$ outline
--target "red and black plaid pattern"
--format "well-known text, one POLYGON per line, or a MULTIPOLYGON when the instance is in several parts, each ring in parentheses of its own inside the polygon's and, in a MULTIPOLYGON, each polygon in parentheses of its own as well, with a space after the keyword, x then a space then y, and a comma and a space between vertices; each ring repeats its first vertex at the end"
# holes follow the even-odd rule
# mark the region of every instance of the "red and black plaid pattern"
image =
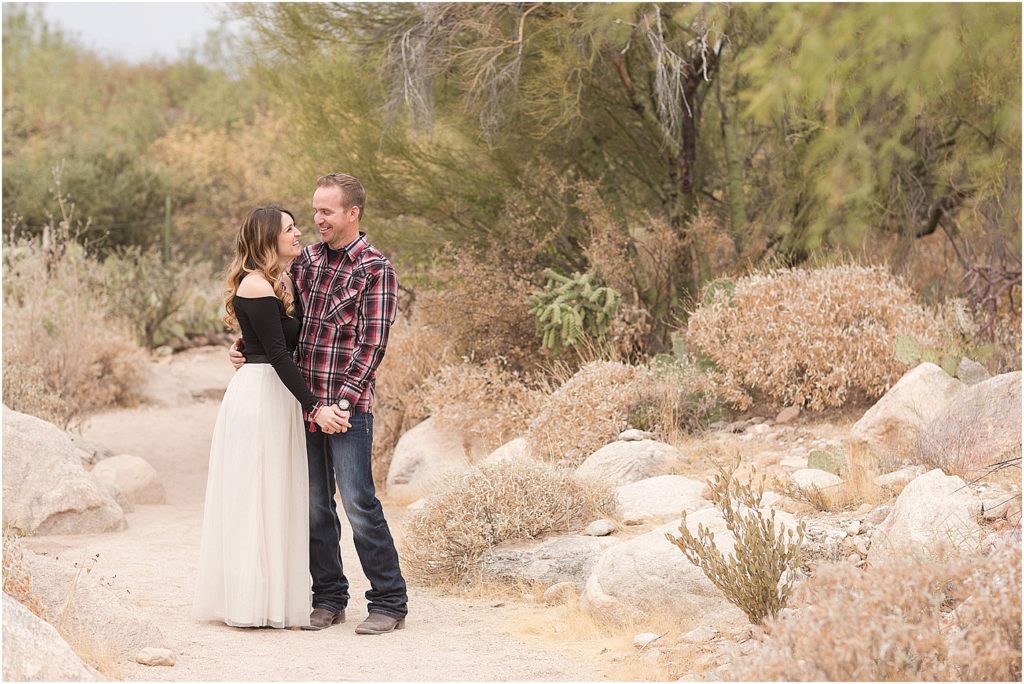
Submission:
POLYGON ((303 307, 303 325, 298 343, 299 367, 312 392, 326 402, 333 403, 346 398, 359 412, 371 412, 373 407, 375 372, 385 353, 390 327, 396 316, 398 283, 394 267, 360 232, 360 238, 338 251, 328 250, 323 242, 308 247, 293 261, 291 275, 303 307))

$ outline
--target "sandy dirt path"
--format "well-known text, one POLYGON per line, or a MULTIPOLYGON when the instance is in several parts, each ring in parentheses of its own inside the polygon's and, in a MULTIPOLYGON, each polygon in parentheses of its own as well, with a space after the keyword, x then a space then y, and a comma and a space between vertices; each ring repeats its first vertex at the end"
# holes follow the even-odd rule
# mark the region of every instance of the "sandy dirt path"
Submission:
MULTIPOLYGON (((159 471, 167 491, 166 505, 137 507, 128 517, 127 531, 100 535, 33 537, 26 540, 29 549, 72 559, 99 556, 93 570, 107 585, 159 626, 177 656, 175 667, 147 667, 128 662, 122 666, 123 679, 176 681, 317 680, 346 681, 591 680, 604 679, 595 667, 555 644, 528 643, 516 636, 514 624, 537 608, 526 605, 493 607, 498 601, 447 598, 415 586, 410 586, 410 616, 405 630, 382 636, 357 636, 352 630, 365 615, 365 582, 350 537, 343 535, 343 561, 352 586, 347 623, 318 632, 267 629, 249 630, 192 621, 190 614, 198 552, 209 443, 221 394, 231 376, 222 349, 192 350, 155 364, 146 392, 153 404, 94 416, 84 427, 84 436, 115 451, 144 457, 159 471)), ((383 502, 392 529, 399 536, 404 510, 383 502)))

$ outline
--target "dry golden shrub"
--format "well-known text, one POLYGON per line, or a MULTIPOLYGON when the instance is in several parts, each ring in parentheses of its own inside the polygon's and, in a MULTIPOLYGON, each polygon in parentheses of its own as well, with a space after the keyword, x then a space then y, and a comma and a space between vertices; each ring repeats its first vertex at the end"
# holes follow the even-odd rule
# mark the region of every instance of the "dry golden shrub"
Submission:
POLYGON ((635 398, 629 406, 628 426, 651 432, 664 441, 675 442, 682 434, 698 432, 706 428, 708 424, 722 417, 725 399, 713 378, 700 370, 692 359, 686 358, 661 363, 657 358, 649 367, 651 372, 637 384, 635 398))
POLYGON ((206 128, 191 117, 183 117, 149 148, 154 161, 161 165, 192 193, 193 200, 175 211, 176 241, 189 252, 200 251, 208 254, 212 243, 219 243, 220 251, 227 257, 232 247, 231 240, 247 208, 271 201, 281 203, 293 210, 308 206, 309 195, 305 193, 297 197, 281 195, 281 188, 288 187, 289 164, 281 163, 288 156, 288 130, 284 118, 260 112, 250 125, 206 128))
POLYGON ((3 558, 2 571, 3 577, 2 584, 3 592, 17 600, 37 616, 43 617, 44 608, 38 598, 31 593, 31 577, 23 562, 23 553, 20 538, 9 529, 4 529, 3 536, 3 558))
POLYGON ((1021 681, 1021 546, 1007 545, 985 558, 960 559, 943 563, 906 560, 861 571, 848 564, 823 565, 794 596, 798 611, 785 619, 776 619, 767 625, 767 639, 755 653, 730 663, 730 675, 734 680, 789 681, 894 681, 965 680, 1021 681))
POLYGON ((443 296, 426 297, 423 305, 425 316, 436 323, 453 345, 457 355, 479 360, 501 356, 517 369, 532 370, 536 365, 538 340, 534 318, 529 312, 527 303, 534 288, 529 278, 497 261, 484 261, 467 253, 459 253, 452 257, 452 263, 445 267, 442 277, 443 296))
POLYGON ((940 343, 944 326, 914 300, 913 293, 883 268, 842 265, 811 270, 795 269, 758 273, 730 282, 717 281, 704 290, 703 303, 690 317, 686 332, 687 342, 715 364, 720 384, 733 392, 734 403, 743 409, 750 405, 753 393, 781 405, 798 405, 814 410, 845 405, 850 400, 878 398, 907 370, 894 356, 896 335, 910 334, 928 346, 940 343))
POLYGON ((65 241, 57 252, 37 239, 7 242, 4 252, 4 400, 11 409, 28 412, 38 410, 49 415, 39 416, 66 428, 92 411, 118 405, 130 405, 138 400, 145 356, 126 329, 107 314, 105 294, 98 280, 99 266, 75 241, 65 241), (40 387, 57 399, 51 401, 34 397, 40 387), (16 367, 9 377, 6 370, 16 367))
POLYGON ((377 371, 375 390, 376 403, 374 407, 374 437, 372 467, 374 480, 379 488, 384 488, 394 448, 403 432, 427 416, 431 412, 424 405, 417 390, 426 379, 452 360, 453 355, 450 342, 437 325, 431 324, 421 308, 415 308, 407 315, 399 315, 390 330, 387 353, 377 371))
POLYGON ((647 368, 606 361, 594 361, 584 365, 543 403, 529 427, 527 439, 531 453, 538 457, 553 461, 565 459, 574 464, 578 464, 595 451, 615 438, 627 425, 631 408, 639 401, 642 386, 651 379, 651 373, 647 368))
POLYGON ((461 434, 476 436, 487 450, 491 450, 524 433, 529 421, 544 398, 544 393, 523 378, 522 374, 508 368, 501 359, 494 358, 479 364, 467 361, 442 368, 425 381, 421 387, 422 404, 428 407, 439 427, 451 429, 461 434))
POLYGON ((503 542, 535 538, 544 534, 571 530, 610 510, 613 505, 613 495, 609 489, 597 484, 578 480, 568 471, 530 460, 520 458, 476 467, 453 481, 441 491, 429 498, 424 509, 409 521, 404 542, 403 563, 410 569, 412 576, 431 584, 453 584, 468 576, 483 552, 503 542))

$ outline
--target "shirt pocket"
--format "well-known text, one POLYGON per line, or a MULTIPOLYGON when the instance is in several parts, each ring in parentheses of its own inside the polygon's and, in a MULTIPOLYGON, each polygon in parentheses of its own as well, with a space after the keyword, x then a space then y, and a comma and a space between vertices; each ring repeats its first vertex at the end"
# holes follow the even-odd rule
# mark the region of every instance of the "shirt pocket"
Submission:
POLYGON ((338 288, 330 294, 327 304, 325 318, 328 323, 339 326, 348 325, 356 318, 359 288, 338 288))

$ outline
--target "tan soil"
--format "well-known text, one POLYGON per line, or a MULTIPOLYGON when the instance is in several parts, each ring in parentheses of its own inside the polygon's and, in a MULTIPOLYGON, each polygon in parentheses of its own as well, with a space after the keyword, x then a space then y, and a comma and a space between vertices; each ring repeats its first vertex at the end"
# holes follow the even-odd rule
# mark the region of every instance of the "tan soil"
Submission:
MULTIPOLYGON (((119 453, 131 453, 147 459, 161 475, 168 495, 166 505, 137 506, 128 516, 128 529, 120 533, 72 536, 31 537, 24 541, 31 550, 70 559, 85 559, 99 553, 93 572, 104 578, 104 583, 159 626, 177 657, 175 667, 151 667, 122 662, 121 673, 126 680, 196 681, 297 680, 417 681, 600 680, 597 653, 582 643, 561 643, 524 634, 524 627, 544 609, 524 602, 446 597, 416 586, 410 586, 410 614, 406 630, 382 636, 357 636, 352 629, 365 615, 365 582, 349 536, 343 539, 343 561, 352 585, 347 623, 318 632, 267 629, 249 630, 193 621, 190 615, 200 533, 209 443, 221 394, 232 374, 223 349, 206 347, 155 362, 146 389, 147 405, 94 416, 85 426, 82 435, 119 453)), ((400 536, 404 509, 383 501, 392 529, 400 536)))

